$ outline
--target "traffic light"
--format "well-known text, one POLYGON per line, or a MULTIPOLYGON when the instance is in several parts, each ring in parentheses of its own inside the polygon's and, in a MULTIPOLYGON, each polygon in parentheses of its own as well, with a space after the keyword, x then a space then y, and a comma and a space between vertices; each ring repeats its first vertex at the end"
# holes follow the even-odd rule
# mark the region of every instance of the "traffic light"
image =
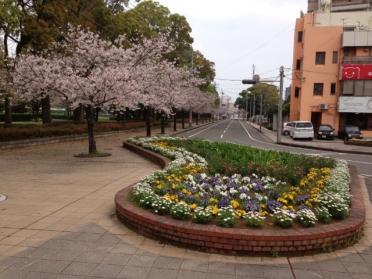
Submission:
POLYGON ((242 80, 242 83, 245 84, 252 84, 252 85, 256 84, 260 82, 260 76, 258 75, 254 75, 253 79, 246 79, 242 80))

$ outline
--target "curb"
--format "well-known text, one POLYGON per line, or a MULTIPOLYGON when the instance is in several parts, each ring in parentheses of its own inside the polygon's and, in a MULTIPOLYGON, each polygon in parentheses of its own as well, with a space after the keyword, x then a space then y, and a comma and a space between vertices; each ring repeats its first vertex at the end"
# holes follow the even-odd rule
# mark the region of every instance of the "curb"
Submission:
POLYGON ((177 131, 173 133, 172 133, 169 135, 176 136, 183 133, 197 129, 203 127, 210 125, 219 121, 212 121, 210 122, 196 126, 190 128, 182 129, 181 127, 182 131, 177 131))
MULTIPOLYGON (((316 146, 310 146, 292 143, 288 143, 284 142, 280 143, 277 143, 274 141, 269 137, 263 133, 261 133, 262 135, 268 139, 273 143, 284 146, 297 147, 299 148, 310 149, 318 150, 327 151, 339 153, 343 153, 361 155, 372 155, 372 150, 371 152, 365 151, 359 151, 343 150, 339 149, 322 147, 316 146)), ((250 124, 248 124, 252 127, 258 131, 260 130, 256 127, 250 124)))
POLYGON ((307 149, 312 149, 316 150, 329 151, 339 153, 343 153, 361 155, 372 155, 372 152, 360 151, 355 151, 336 149, 322 147, 312 146, 306 146, 297 144, 287 143, 282 143, 284 142, 277 144, 280 145, 287 146, 304 148, 307 149))

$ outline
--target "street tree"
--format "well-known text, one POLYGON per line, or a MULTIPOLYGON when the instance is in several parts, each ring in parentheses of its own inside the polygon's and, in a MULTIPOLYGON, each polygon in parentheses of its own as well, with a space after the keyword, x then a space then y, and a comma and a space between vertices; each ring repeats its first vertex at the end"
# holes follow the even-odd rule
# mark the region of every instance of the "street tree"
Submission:
POLYGON ((72 28, 65 36, 65 40, 55 45, 56 51, 48 52, 43 55, 28 54, 20 56, 15 66, 13 77, 19 96, 25 99, 42 98, 46 95, 50 97, 54 103, 65 104, 73 109, 82 106, 85 111, 87 124, 89 144, 89 155, 98 155, 94 134, 94 128, 95 112, 97 108, 114 107, 123 109, 128 108, 136 109, 139 103, 146 103, 146 96, 142 96, 144 83, 153 73, 154 68, 151 64, 164 53, 169 47, 166 41, 162 38, 151 39, 127 49, 122 47, 124 38, 117 39, 115 44, 104 40, 92 32, 77 28, 72 28))

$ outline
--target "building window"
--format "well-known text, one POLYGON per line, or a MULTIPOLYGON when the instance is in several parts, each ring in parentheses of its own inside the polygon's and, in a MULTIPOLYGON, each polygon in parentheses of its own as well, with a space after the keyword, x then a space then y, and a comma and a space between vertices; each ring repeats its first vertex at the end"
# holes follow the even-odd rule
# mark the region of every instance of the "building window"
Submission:
POLYGON ((299 31, 298 33, 298 37, 297 38, 299 43, 303 42, 303 31, 299 31))
POLYGON ((337 51, 333 51, 332 62, 333 64, 337 64, 338 62, 338 52, 337 51))
POLYGON ((325 64, 326 54, 325 52, 316 52, 315 64, 318 65, 323 65, 325 64))
POLYGON ((302 90, 298 87, 295 87, 295 94, 294 94, 296 99, 297 98, 300 96, 300 91, 302 90))
POLYGON ((301 70, 301 61, 302 63, 301 59, 297 59, 296 64, 296 70, 301 70))
POLYGON ((331 95, 335 95, 336 93, 336 83, 331 83, 331 93, 330 91, 331 95))
POLYGON ((314 90, 313 92, 314 96, 323 96, 323 94, 324 84, 322 83, 314 83, 314 90))

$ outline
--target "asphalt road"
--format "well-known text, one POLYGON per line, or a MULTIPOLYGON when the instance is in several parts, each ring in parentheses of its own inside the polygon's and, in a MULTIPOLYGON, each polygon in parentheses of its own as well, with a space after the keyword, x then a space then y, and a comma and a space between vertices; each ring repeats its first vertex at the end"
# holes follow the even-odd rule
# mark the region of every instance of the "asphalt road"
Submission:
POLYGON ((264 149, 268 149, 280 151, 285 151, 300 154, 317 155, 347 160, 351 165, 355 165, 359 173, 366 178, 366 181, 371 199, 372 197, 372 155, 365 155, 351 154, 317 150, 308 148, 303 148, 284 146, 275 144, 247 123, 243 121, 233 120, 224 120, 217 123, 180 134, 180 136, 191 138, 200 138, 215 141, 227 142, 255 147, 264 149))

